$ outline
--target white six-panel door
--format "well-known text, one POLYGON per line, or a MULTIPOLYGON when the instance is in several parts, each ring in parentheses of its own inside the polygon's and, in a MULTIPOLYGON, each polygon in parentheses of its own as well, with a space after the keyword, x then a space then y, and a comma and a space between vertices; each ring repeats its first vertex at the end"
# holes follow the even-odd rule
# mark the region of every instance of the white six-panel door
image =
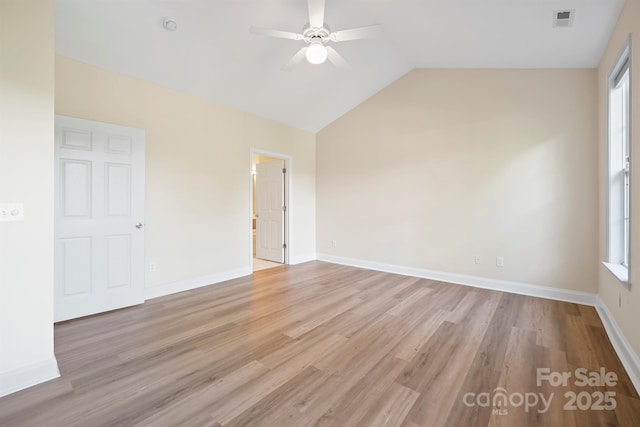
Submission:
POLYGON ((256 230, 256 257, 280 263, 284 263, 284 175, 284 160, 256 163, 256 203, 257 207, 256 230))
POLYGON ((142 130, 56 115, 55 132, 55 283, 54 316, 56 322, 142 303, 144 299, 144 194, 145 132, 142 130))

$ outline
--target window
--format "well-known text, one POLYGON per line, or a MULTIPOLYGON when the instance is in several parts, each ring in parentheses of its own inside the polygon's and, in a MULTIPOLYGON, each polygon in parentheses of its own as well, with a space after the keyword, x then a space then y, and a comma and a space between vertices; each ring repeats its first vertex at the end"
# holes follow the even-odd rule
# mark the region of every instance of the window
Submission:
POLYGON ((608 259, 605 264, 621 282, 628 283, 629 279, 630 249, 630 175, 631 171, 630 156, 630 134, 631 130, 630 113, 630 50, 628 45, 609 76, 609 124, 608 147, 608 206, 609 210, 608 221, 608 259))

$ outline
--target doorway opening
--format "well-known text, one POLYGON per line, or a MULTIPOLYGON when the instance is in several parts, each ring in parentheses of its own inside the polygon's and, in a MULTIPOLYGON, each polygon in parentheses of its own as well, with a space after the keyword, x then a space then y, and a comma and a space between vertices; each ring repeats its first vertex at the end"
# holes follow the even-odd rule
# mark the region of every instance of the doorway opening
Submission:
POLYGON ((280 154, 250 149, 251 165, 251 263, 253 272, 280 266, 287 263, 289 258, 289 208, 290 169, 291 158, 280 154))

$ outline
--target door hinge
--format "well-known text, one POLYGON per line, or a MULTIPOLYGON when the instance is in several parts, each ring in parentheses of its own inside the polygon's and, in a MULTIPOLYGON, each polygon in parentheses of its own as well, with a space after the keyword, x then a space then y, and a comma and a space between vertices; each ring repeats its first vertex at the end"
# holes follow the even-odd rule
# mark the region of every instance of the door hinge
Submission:
POLYGON ((283 210, 285 213, 287 209, 286 206, 283 206, 283 210))
POLYGON ((283 174, 286 174, 286 168, 283 168, 282 171, 283 174))
POLYGON ((286 249, 287 246, 285 242, 283 245, 283 249, 286 249))

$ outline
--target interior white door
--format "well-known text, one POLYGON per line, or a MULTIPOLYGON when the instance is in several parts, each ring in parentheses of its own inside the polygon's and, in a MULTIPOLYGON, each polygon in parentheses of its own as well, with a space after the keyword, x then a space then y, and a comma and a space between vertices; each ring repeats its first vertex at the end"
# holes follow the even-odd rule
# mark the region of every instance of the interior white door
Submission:
POLYGON ((284 218, 285 206, 284 201, 285 181, 284 160, 277 160, 256 164, 256 202, 257 206, 256 213, 256 257, 275 262, 284 263, 284 218))
POLYGON ((56 115, 55 124, 55 229, 54 270, 55 274, 54 321, 60 321, 120 308, 144 302, 144 196, 145 132, 142 130, 56 115))

